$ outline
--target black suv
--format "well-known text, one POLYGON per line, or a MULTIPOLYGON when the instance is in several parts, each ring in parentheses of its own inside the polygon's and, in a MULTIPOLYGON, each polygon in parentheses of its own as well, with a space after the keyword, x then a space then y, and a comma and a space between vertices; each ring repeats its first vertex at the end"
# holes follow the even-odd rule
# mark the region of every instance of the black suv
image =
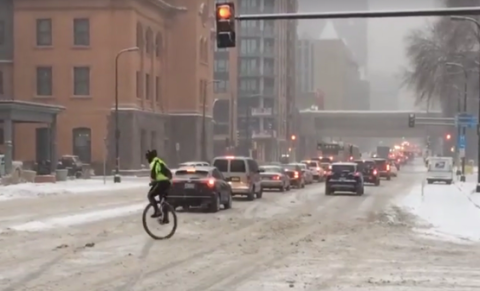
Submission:
POLYGON ((364 181, 363 174, 359 171, 357 163, 341 162, 343 163, 332 163, 331 171, 327 177, 325 184, 325 195, 331 195, 337 192, 351 192, 357 195, 364 195, 364 181))
POLYGON ((377 159, 374 159, 378 173, 379 177, 382 178, 386 178, 386 180, 391 180, 392 175, 391 172, 390 167, 391 167, 389 162, 385 159, 375 158, 377 159))
POLYGON ((374 160, 356 160, 355 163, 357 164, 358 170, 362 172, 365 184, 366 183, 370 183, 376 185, 374 186, 379 186, 380 184, 380 177, 374 160))

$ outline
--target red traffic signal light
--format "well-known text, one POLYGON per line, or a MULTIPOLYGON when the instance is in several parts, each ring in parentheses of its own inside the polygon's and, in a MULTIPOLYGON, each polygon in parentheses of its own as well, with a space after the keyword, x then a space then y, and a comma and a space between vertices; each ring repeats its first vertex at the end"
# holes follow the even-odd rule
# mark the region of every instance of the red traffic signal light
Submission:
POLYGON ((294 135, 292 135, 291 138, 292 141, 296 140, 296 136, 294 135))
POLYGON ((217 14, 219 19, 221 19, 226 20, 232 17, 233 13, 232 13, 230 5, 226 5, 225 4, 217 6, 217 14))
POLYGON ((447 140, 450 140, 451 139, 451 135, 449 134, 447 134, 446 137, 447 140))
POLYGON ((217 48, 231 48, 236 46, 235 12, 235 8, 234 3, 217 3, 215 7, 216 11, 215 17, 216 19, 216 36, 217 48))

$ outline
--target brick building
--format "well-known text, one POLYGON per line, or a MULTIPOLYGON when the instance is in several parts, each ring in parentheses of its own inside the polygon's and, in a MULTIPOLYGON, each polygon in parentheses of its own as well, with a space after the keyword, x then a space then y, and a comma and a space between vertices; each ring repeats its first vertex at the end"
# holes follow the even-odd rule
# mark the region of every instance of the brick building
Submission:
MULTIPOLYGON (((110 165, 114 158, 114 142, 115 60, 121 50, 136 47, 140 49, 122 53, 118 59, 118 83, 120 142, 120 163, 122 169, 137 169, 144 163, 143 154, 148 148, 155 148, 170 162, 200 158, 200 149, 202 109, 204 100, 209 120, 207 130, 208 151, 212 152, 212 87, 208 85, 213 75, 212 22, 211 14, 213 1, 205 0, 197 1, 177 0, 174 5, 165 0, 61 0, 0 0, 0 98, 62 105, 67 109, 58 116, 57 145, 59 154, 77 154, 85 161, 97 165, 106 157, 110 165)), ((28 124, 14 125, 14 159, 25 161, 45 159, 49 128, 28 124)))

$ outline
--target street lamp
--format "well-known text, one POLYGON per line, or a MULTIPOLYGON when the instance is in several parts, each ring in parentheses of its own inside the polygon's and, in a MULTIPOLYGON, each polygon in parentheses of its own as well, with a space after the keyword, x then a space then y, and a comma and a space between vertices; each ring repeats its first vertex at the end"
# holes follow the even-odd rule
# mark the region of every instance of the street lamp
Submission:
MULTIPOLYGON (((462 69, 464 73, 465 78, 464 83, 464 95, 463 108, 463 112, 467 112, 467 106, 468 84, 468 72, 464 66, 462 64, 458 63, 450 62, 445 63, 445 65, 449 67, 458 67, 462 69)), ((461 172, 462 174, 460 178, 461 181, 464 182, 466 181, 465 172, 465 160, 466 162, 465 153, 465 149, 463 149, 462 148, 463 152, 461 156, 461 172)), ((462 137, 466 135, 466 127, 462 127, 460 132, 460 124, 458 130, 462 137)), ((456 147, 459 152, 459 146, 458 141, 460 137, 460 134, 457 138, 457 145, 456 147)))
MULTIPOLYGON (((461 16, 452 16, 449 18, 453 21, 465 21, 473 23, 477 28, 477 39, 479 39, 480 33, 480 22, 475 19, 476 18, 461 16)), ((478 139, 477 144, 477 167, 480 162, 480 127, 478 124, 477 126, 477 135, 478 139)), ((480 170, 477 170, 477 179, 476 192, 479 193, 480 191, 480 170)), ((478 110, 478 117, 480 120, 480 104, 479 102, 478 110)), ((479 91, 479 100, 480 102, 480 89, 479 91)), ((479 80, 479 85, 480 83, 480 78, 479 80)), ((479 44, 480 46, 480 42, 479 40, 479 44)), ((480 54, 480 49, 479 52, 480 54)), ((480 72, 479 75, 480 77, 480 72)))
MULTIPOLYGON (((206 134, 206 106, 207 92, 204 92, 202 98, 202 118, 201 139, 201 160, 206 162, 207 160, 207 150, 206 139, 207 141, 206 134)), ((220 80, 214 80, 207 82, 206 87, 207 89, 209 85, 214 84, 220 82, 220 80)))
POLYGON ((119 162, 120 158, 119 153, 120 138, 119 121, 119 111, 118 88, 118 64, 119 58, 122 54, 139 50, 139 47, 131 47, 120 50, 116 55, 115 60, 115 85, 114 83, 115 89, 115 145, 115 164, 114 183, 120 183, 121 179, 119 171, 119 162))

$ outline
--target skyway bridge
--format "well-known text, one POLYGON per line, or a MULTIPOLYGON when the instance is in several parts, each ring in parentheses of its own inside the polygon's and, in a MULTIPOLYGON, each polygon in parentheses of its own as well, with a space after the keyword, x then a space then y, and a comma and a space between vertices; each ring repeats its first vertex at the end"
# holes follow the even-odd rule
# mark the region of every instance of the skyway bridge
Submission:
POLYGON ((408 118, 410 114, 415 114, 417 119, 441 119, 443 114, 439 111, 341 111, 331 111, 308 109, 300 111, 301 121, 301 134, 305 136, 314 136, 318 138, 325 137, 360 137, 383 138, 396 138, 400 137, 413 138, 420 138, 429 135, 437 135, 444 131, 446 127, 437 125, 422 125, 419 121, 413 129, 408 126, 408 118))

